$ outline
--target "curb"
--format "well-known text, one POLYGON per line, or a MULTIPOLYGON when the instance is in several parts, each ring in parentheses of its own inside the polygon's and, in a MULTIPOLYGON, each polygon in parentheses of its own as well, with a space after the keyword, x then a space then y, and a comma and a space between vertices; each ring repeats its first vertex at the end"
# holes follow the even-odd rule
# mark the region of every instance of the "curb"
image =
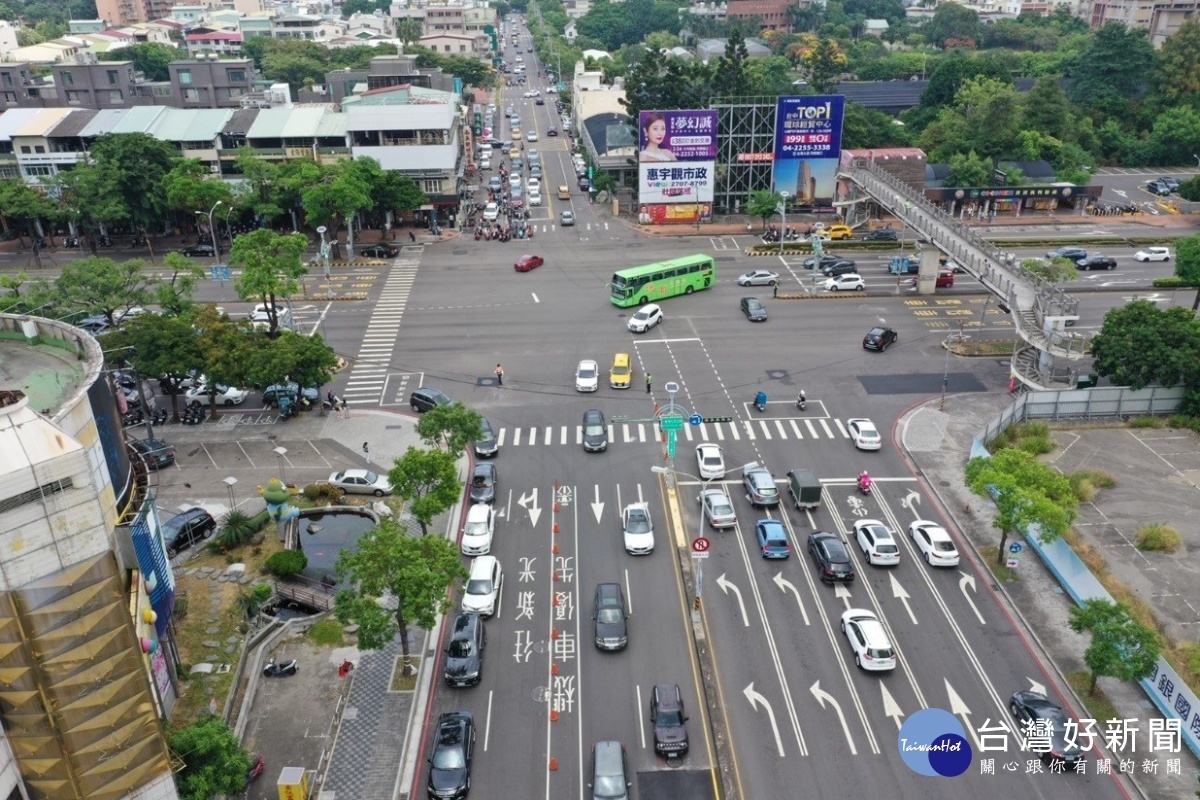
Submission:
POLYGON ((828 300, 851 299, 858 297, 866 297, 866 291, 846 291, 848 292, 822 290, 820 294, 795 293, 781 294, 777 295, 772 299, 787 300, 808 300, 812 299, 821 300, 828 300))

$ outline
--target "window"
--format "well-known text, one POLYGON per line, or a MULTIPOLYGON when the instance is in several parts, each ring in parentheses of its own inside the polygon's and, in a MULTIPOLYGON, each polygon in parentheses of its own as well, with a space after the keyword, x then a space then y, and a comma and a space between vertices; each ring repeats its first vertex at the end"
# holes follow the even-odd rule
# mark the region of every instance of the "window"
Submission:
POLYGON ((86 93, 75 90, 68 90, 65 94, 67 102, 69 106, 82 105, 85 94, 86 93))
POLYGON ((74 84, 73 73, 64 69, 61 74, 64 85, 70 86, 74 84))
POLYGON ((118 89, 108 91, 108 102, 114 104, 121 104, 123 100, 123 95, 122 91, 118 89))
POLYGON ((110 86, 117 85, 119 81, 119 72, 116 70, 106 70, 107 79, 110 86))
POLYGON ((13 85, 12 74, 5 72, 0 74, 0 79, 5 87, 12 87, 13 85))
POLYGON ((192 74, 190 69, 181 69, 178 73, 178 79, 180 84, 188 85, 193 82, 192 74))
POLYGON ((200 98, 199 90, 194 88, 183 89, 182 96, 182 100, 189 102, 199 102, 200 98))
POLYGON ((231 69, 227 71, 227 81, 230 83, 246 83, 246 71, 243 69, 231 69))
POLYGON ((21 149, 21 153, 25 154, 29 154, 31 153, 31 149, 30 147, 26 145, 22 145, 20 149, 21 149))
POLYGON ((49 177, 55 174, 53 167, 48 165, 31 165, 24 168, 25 173, 27 177, 49 177))
POLYGON ((438 179, 428 179, 422 181, 422 189, 425 194, 440 194, 442 191, 442 180, 438 179))

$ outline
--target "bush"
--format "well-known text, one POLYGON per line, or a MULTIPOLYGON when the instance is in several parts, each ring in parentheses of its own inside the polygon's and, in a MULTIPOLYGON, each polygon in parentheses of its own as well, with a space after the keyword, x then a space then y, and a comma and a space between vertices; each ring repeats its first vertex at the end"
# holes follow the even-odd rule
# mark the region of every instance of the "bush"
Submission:
POLYGON ((1164 523, 1153 523, 1142 527, 1135 535, 1135 545, 1139 550, 1175 553, 1181 544, 1180 534, 1172 527, 1164 523))
POLYGON ((246 543, 258 530, 255 518, 238 509, 232 509, 222 518, 218 534, 214 541, 221 547, 231 549, 246 543))
POLYGON ((1097 490, 1102 488, 1106 489, 1115 487, 1117 483, 1116 477, 1107 472, 1095 470, 1083 470, 1068 476, 1072 489, 1080 502, 1091 502, 1097 490))
POLYGON ((316 504, 335 503, 339 501, 343 492, 338 488, 329 483, 314 483, 304 487, 302 491, 302 496, 311 503, 316 504))
POLYGON ((300 550, 281 550, 268 558, 265 565, 267 571, 279 577, 288 577, 302 572, 307 567, 307 556, 300 550))
POLYGON ((1054 450, 1056 446, 1054 442, 1049 439, 1035 438, 1020 438, 1015 445, 1016 448, 1034 455, 1044 455, 1054 450))
POLYGON ((1129 427, 1136 429, 1149 429, 1162 428, 1164 424, 1161 418, 1149 416, 1142 416, 1131 419, 1128 423, 1129 427))
POLYGON ((343 646, 344 640, 342 627, 336 618, 325 618, 315 623, 309 628, 308 636, 314 643, 324 646, 343 646))

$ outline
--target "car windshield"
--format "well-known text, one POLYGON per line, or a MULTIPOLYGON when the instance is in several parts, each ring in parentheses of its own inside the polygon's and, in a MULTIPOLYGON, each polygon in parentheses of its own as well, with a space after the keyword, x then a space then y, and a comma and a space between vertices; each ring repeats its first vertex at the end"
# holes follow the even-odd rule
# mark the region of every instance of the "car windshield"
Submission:
POLYGON ((585 368, 580 368, 579 373, 578 372, 580 378, 592 378, 596 377, 596 370, 590 367, 585 368))
POLYGON ((714 516, 728 516, 733 514, 733 510, 731 506, 722 501, 720 501, 712 505, 712 512, 714 516))
POLYGON ((474 476, 473 484, 474 488, 486 488, 489 484, 489 479, 487 475, 483 474, 478 474, 474 476))
POLYGON ((474 654, 474 650, 472 642, 468 640, 453 640, 448 649, 448 653, 451 658, 469 658, 474 654))
POLYGON ((591 423, 586 425, 584 429, 585 435, 592 436, 598 436, 604 434, 604 426, 597 423, 591 423))
POLYGON ((467 594, 480 595, 487 595, 491 593, 493 585, 491 579, 474 579, 467 582, 465 590, 467 594))
POLYGON ((673 711, 660 712, 657 722, 657 727, 678 727, 683 724, 682 713, 678 710, 671 710, 673 711))
POLYGON ((617 608, 601 608, 597 614, 597 622, 604 624, 612 624, 619 623, 623 617, 621 610, 617 608))
POLYGON ((479 536, 487 534, 488 527, 486 521, 468 521, 464 527, 464 534, 470 536, 479 536))
POLYGON ((650 312, 646 311, 639 311, 635 313, 633 318, 636 320, 646 320, 650 316, 650 312))
POLYGON ((623 366, 614 366, 612 370, 612 374, 618 376, 628 375, 631 371, 629 367, 623 366))
POLYGON ((465 767, 465 758, 462 749, 458 747, 442 747, 435 750, 432 761, 435 769, 445 770, 454 769, 461 769, 465 767))
POLYGON ((631 511, 627 514, 626 531, 630 533, 648 533, 651 529, 650 521, 644 510, 636 509, 631 511))

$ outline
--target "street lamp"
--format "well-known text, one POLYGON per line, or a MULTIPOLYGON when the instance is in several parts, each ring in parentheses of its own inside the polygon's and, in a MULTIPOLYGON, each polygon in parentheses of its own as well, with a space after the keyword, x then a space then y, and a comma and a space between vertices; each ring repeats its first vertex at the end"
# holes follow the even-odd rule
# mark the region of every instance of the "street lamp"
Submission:
POLYGON ((238 482, 238 478, 231 476, 223 479, 223 482, 227 487, 229 499, 229 506, 230 510, 234 509, 236 505, 234 495, 234 487, 238 482))
POLYGON ((779 240, 780 246, 780 255, 782 256, 786 239, 787 226, 786 225, 786 207, 790 194, 786 191, 780 191, 781 203, 776 207, 781 217, 781 228, 779 240))
POLYGON ((281 446, 273 449, 273 452, 277 455, 280 473, 280 481, 287 485, 285 470, 284 456, 287 454, 288 450, 281 446))
MULTIPOLYGON (((214 212, 220 206, 224 205, 223 200, 218 200, 207 213, 211 241, 214 251, 214 264, 219 263, 219 245, 214 220, 214 212)), ((194 212, 199 215, 204 215, 205 212, 198 210, 194 212)))

